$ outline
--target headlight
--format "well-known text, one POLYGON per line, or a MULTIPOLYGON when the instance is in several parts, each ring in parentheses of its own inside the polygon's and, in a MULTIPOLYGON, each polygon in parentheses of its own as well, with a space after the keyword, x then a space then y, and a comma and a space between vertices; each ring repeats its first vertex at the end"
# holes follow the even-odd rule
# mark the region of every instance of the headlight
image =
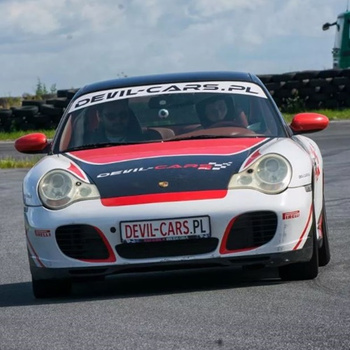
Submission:
POLYGON ((63 170, 53 170, 44 175, 39 184, 38 190, 40 199, 45 206, 51 209, 61 209, 77 201, 100 198, 100 195, 95 185, 90 184, 83 182, 68 172, 63 170))
POLYGON ((268 194, 276 194, 285 190, 288 186, 291 180, 292 172, 290 163, 282 156, 275 154, 269 154, 262 157, 242 172, 234 175, 229 182, 229 189, 242 188, 248 188, 255 189, 268 194))

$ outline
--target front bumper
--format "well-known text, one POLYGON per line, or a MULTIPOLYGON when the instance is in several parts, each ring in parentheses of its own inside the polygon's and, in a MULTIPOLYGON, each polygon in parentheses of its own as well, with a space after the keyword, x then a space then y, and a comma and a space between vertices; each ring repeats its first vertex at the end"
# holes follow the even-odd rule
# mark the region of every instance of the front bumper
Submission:
MULTIPOLYGON (((76 203, 62 210, 54 211, 41 207, 25 207, 25 223, 31 272, 35 278, 50 278, 96 276, 135 271, 160 270, 173 268, 258 265, 265 266, 277 266, 310 260, 312 252, 308 238, 312 223, 312 193, 303 187, 289 189, 279 195, 268 195, 252 190, 233 190, 223 199, 121 206, 117 207, 104 207, 100 201, 88 201, 76 203), (124 221, 146 220, 209 215, 211 222, 211 239, 218 241, 212 250, 193 254, 189 251, 181 254, 162 255, 161 251, 157 256, 129 256, 121 254, 120 247, 124 247, 121 241, 119 222, 124 221), (251 212, 273 212, 277 218, 275 231, 272 237, 262 245, 249 247, 248 249, 228 249, 228 231, 236 218, 251 212), (87 258, 75 258, 64 253, 57 238, 58 228, 69 225, 93 227, 99 232, 100 240, 105 247, 104 255, 87 258)), ((134 250, 131 245, 129 250, 134 250)))
POLYGON ((37 267, 31 259, 31 273, 35 279, 71 279, 76 280, 97 278, 103 276, 126 273, 158 272, 165 271, 205 268, 244 267, 272 268, 294 263, 310 261, 312 256, 313 248, 312 234, 310 233, 303 248, 295 251, 265 255, 225 258, 220 258, 180 261, 163 261, 155 263, 151 263, 122 265, 108 265, 96 267, 74 268, 56 268, 54 269, 37 267))

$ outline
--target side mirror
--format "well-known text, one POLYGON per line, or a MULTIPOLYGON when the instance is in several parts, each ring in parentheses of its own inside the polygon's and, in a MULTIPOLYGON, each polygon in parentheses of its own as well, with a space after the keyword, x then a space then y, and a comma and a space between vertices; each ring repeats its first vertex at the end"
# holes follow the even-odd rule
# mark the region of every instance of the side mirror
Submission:
POLYGON ((47 153, 52 143, 48 141, 46 135, 41 133, 33 133, 21 137, 16 140, 15 143, 15 147, 18 152, 30 154, 43 153, 47 153))
POLYGON ((328 30, 330 28, 331 24, 327 22, 328 23, 323 24, 322 29, 324 31, 328 30))
MULTIPOLYGON (((327 30, 332 26, 336 25, 337 23, 337 21, 333 23, 328 23, 328 22, 324 24, 323 24, 322 28, 324 31, 327 30)), ((338 28, 339 30, 339 27, 337 24, 338 28)))
POLYGON ((299 134, 315 132, 320 131, 326 128, 329 123, 329 119, 324 115, 316 113, 300 113, 295 115, 290 125, 291 129, 295 134, 299 134))

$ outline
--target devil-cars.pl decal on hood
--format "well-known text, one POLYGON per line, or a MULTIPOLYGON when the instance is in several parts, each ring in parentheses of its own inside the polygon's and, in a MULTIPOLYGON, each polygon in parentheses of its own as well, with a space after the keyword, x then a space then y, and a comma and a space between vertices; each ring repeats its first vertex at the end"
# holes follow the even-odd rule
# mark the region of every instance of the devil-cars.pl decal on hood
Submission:
POLYGON ((157 143, 123 146, 72 152, 67 154, 89 177, 97 186, 101 196, 102 204, 107 205, 114 205, 131 204, 130 197, 141 196, 149 196, 142 199, 138 198, 137 203, 159 201, 153 196, 160 195, 161 201, 203 199, 224 197, 227 192, 228 183, 233 174, 237 173, 247 157, 267 142, 268 138, 241 138, 237 139, 187 141, 181 142, 157 143))

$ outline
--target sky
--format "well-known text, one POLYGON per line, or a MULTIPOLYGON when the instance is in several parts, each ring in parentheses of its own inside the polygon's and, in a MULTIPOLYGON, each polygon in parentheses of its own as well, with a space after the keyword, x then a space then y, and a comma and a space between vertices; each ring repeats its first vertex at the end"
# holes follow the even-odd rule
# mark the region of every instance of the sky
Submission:
POLYGON ((26 94, 34 94, 39 81, 49 89, 54 86, 58 89, 78 88, 90 83, 121 77, 176 72, 205 71, 245 71, 259 75, 274 74, 307 70, 320 70, 332 68, 332 49, 334 44, 335 26, 324 32, 321 25, 334 22, 339 14, 347 10, 347 0, 55 0, 0 0, 0 96, 14 97, 26 94))

